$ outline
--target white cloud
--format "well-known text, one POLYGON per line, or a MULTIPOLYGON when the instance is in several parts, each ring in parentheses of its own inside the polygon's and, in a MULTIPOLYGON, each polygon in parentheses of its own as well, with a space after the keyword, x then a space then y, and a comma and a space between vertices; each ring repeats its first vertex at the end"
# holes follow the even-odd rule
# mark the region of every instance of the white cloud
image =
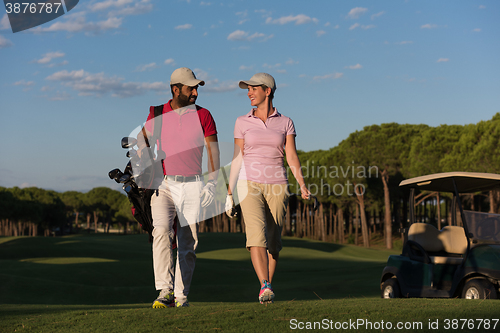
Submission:
POLYGON ((237 30, 228 35, 227 39, 232 41, 241 40, 245 40, 248 35, 248 33, 244 31, 240 30, 237 30))
POLYGON ((13 45, 13 43, 12 42, 1 35, 0 36, 0 49, 3 48, 9 47, 13 45))
POLYGON ((486 6, 482 5, 481 6, 480 4, 479 9, 486 9, 486 6))
POLYGON ((422 29, 433 29, 439 27, 435 24, 424 24, 426 25, 422 25, 421 28, 422 29))
POLYGON ((267 18, 266 21, 267 24, 278 24, 282 25, 294 22, 296 26, 297 25, 306 24, 311 22, 316 23, 320 21, 316 18, 312 18, 308 16, 303 14, 298 14, 300 15, 292 16, 292 15, 275 19, 274 20, 270 17, 267 18))
POLYGON ((372 15, 371 18, 373 21, 376 17, 377 18, 385 14, 385 11, 380 11, 382 12, 379 12, 375 14, 372 15))
POLYGON ((107 76, 103 73, 91 74, 82 69, 69 72, 65 70, 57 72, 47 77, 46 80, 55 81, 59 81, 63 85, 69 87, 78 92, 80 96, 100 96, 110 94, 114 97, 129 97, 141 95, 149 91, 164 92, 169 89, 169 85, 162 82, 155 82, 151 83, 147 82, 124 82, 124 79, 116 76, 111 77, 107 76))
POLYGON ((46 97, 50 100, 55 101, 62 101, 71 99, 73 97, 68 93, 63 91, 63 92, 58 91, 54 96, 46 97))
POLYGON ((365 30, 372 29, 376 27, 375 25, 361 25, 358 23, 356 23, 352 25, 349 29, 349 30, 353 30, 359 27, 360 28, 365 30))
POLYGON ((262 33, 257 33, 257 32, 252 35, 251 35, 247 32, 241 30, 237 30, 228 35, 227 39, 231 41, 251 41, 255 39, 260 39, 260 41, 266 41, 274 36, 275 35, 266 35, 262 33))
POLYGON ((250 71, 248 70, 253 70, 253 66, 249 66, 241 65, 239 68, 239 70, 250 71))
POLYGON ((325 34, 327 33, 323 30, 318 30, 317 32, 316 30, 316 35, 319 37, 323 35, 324 34, 325 34))
POLYGON ((475 32, 481 32, 481 29, 480 28, 476 28, 471 31, 475 32))
POLYGON ((246 10, 242 12, 238 12, 237 11, 236 16, 240 17, 240 21, 237 23, 240 25, 250 20, 246 17, 248 17, 248 10, 246 10))
POLYGON ((35 85, 35 82, 33 81, 29 81, 21 80, 14 83, 15 86, 20 86, 24 87, 23 90, 23 91, 27 91, 30 90, 33 85, 35 85))
POLYGON ((264 68, 272 69, 281 67, 281 63, 278 63, 274 65, 271 65, 266 63, 264 64, 263 65, 264 68))
POLYGON ((212 78, 209 73, 199 68, 195 68, 193 71, 198 79, 205 81, 205 84, 202 89, 204 93, 205 92, 220 93, 231 91, 238 89, 238 81, 233 81, 229 80, 221 82, 216 78, 212 78))
POLYGON ((3 30, 10 29, 10 22, 7 14, 4 14, 4 15, 0 21, 0 30, 3 30))
POLYGON ((328 74, 320 76, 315 76, 314 75, 313 80, 316 81, 331 79, 338 79, 342 77, 343 75, 343 73, 331 73, 333 74, 328 74))
POLYGON ((449 58, 441 58, 437 60, 438 64, 440 62, 448 62, 449 60, 449 58))
POLYGON ((358 64, 345 67, 352 70, 360 69, 364 67, 358 63, 358 64))
POLYGON ((22 189, 30 187, 37 187, 37 185, 33 183, 23 182, 25 183, 22 183, 19 187, 22 189))
POLYGON ((89 5, 89 9, 94 12, 101 12, 109 10, 108 15, 114 17, 114 16, 137 15, 146 13, 152 11, 153 7, 149 0, 134 1, 132 0, 107 0, 99 2, 89 5))
POLYGON ((394 44, 399 45, 413 44, 413 41, 400 41, 402 42, 397 42, 394 44))
POLYGON ((132 6, 125 7, 118 10, 113 10, 108 13, 108 16, 118 16, 139 15, 144 14, 149 12, 153 10, 153 6, 150 2, 150 0, 142 0, 142 1, 134 3, 134 5, 132 6))
POLYGON ((90 10, 93 11, 102 11, 108 9, 112 7, 116 8, 120 8, 125 6, 133 2, 133 0, 107 0, 99 2, 89 5, 90 10))
POLYGON ((122 18, 110 17, 106 21, 90 22, 86 22, 85 16, 78 13, 75 15, 67 15, 67 20, 63 22, 62 21, 58 21, 49 26, 45 28, 39 27, 27 30, 29 32, 35 33, 40 32, 54 32, 58 31, 77 32, 98 33, 112 29, 116 29, 120 27, 122 23, 122 18))
POLYGON ((15 86, 21 85, 19 86, 23 86, 28 87, 33 85, 36 83, 33 81, 29 81, 21 80, 14 83, 15 86))
POLYGON ((169 65, 173 65, 171 66, 175 65, 175 63, 174 59, 170 58, 168 60, 167 58, 164 62, 164 64, 169 65))
POLYGON ((51 52, 47 53, 40 59, 34 61, 35 63, 42 64, 46 64, 52 61, 52 59, 57 58, 64 57, 65 55, 65 53, 60 52, 56 51, 58 52, 51 52))
POLYGON ((186 24, 182 25, 179 25, 174 28, 177 30, 184 30, 191 29, 193 27, 192 24, 186 24))
POLYGON ((346 18, 355 19, 359 18, 360 15, 362 15, 368 11, 368 9, 367 8, 358 7, 351 9, 346 18))
POLYGON ((285 64, 290 65, 300 64, 299 63, 299 61, 296 61, 290 58, 285 62, 285 64))
POLYGON ((136 69, 137 72, 142 72, 146 71, 151 70, 158 67, 155 62, 152 63, 143 65, 139 65, 136 69))
POLYGON ((204 80, 206 84, 203 87, 203 92, 207 92, 220 93, 226 92, 233 91, 239 88, 238 83, 238 81, 229 81, 219 82, 218 78, 213 80, 204 80))

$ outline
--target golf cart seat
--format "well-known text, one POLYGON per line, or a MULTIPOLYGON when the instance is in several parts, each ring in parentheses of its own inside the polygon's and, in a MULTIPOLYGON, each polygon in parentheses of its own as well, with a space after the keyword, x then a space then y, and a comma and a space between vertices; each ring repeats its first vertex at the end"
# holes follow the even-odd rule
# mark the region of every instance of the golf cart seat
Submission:
POLYGON ((415 243, 426 252, 422 254, 422 261, 429 261, 434 264, 442 264, 457 265, 462 263, 463 259, 463 255, 466 251, 467 247, 467 240, 463 228, 456 226, 446 226, 440 231, 432 225, 425 223, 413 223, 410 227, 408 233, 408 241, 410 247, 415 243))

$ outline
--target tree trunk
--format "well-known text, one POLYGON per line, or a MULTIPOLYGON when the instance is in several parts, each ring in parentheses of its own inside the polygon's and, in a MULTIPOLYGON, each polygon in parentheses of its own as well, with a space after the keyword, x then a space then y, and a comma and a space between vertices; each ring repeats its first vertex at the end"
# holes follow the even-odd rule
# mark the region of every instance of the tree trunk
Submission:
POLYGON ((338 229, 339 243, 342 244, 344 243, 344 221, 343 210, 340 206, 337 212, 338 218, 337 216, 338 229))
POLYGON ((98 231, 97 229, 98 227, 98 214, 95 210, 93 213, 94 217, 95 233, 99 232, 98 231))
POLYGON ((381 172, 383 184, 384 192, 385 220, 385 235, 386 245, 387 249, 393 249, 392 238, 392 234, 391 215, 390 194, 388 185, 389 181, 389 175, 387 169, 385 169, 381 172))
POLYGON ((369 232, 367 224, 366 216, 365 212, 364 195, 360 189, 359 192, 360 193, 356 193, 358 201, 360 214, 361 216, 361 227, 363 240, 363 244, 365 248, 369 248, 370 247, 369 238, 369 232))
POLYGON ((356 205, 356 220, 354 228, 355 228, 355 245, 358 245, 358 232, 359 216, 359 205, 356 205))
POLYGON ((89 213, 87 213, 87 230, 89 234, 90 232, 90 226, 91 214, 89 213))
POLYGON ((323 209, 323 205, 321 202, 318 210, 319 214, 320 229, 321 228, 320 232, 320 236, 322 241, 326 241, 325 222, 324 214, 323 209))

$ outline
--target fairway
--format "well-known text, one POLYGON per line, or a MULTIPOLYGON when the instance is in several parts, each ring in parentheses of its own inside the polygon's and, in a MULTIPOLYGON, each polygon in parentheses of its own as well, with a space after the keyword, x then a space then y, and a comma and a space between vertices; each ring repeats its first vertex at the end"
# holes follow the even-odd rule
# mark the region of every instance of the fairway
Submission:
MULTIPOLYGON (((380 300, 379 278, 388 255, 395 252, 284 237, 284 246, 273 285, 276 295, 276 303, 266 306, 260 305, 257 300, 259 285, 244 245, 244 234, 202 233, 200 237, 196 270, 189 299, 192 307, 179 309, 151 309, 151 302, 158 296, 153 283, 151 248, 146 235, 76 235, 52 238, 42 237, 20 237, 0 238, 0 332, 42 331, 79 332, 156 332, 172 328, 176 331, 249 331, 279 332, 307 328, 307 322, 322 322, 322 328, 334 329, 333 324, 351 322, 350 331, 383 331, 380 322, 421 322, 423 330, 438 319, 439 331, 446 331, 444 319, 494 319, 499 317, 499 304, 497 300, 480 301, 416 299, 380 300), (372 326, 352 328, 352 320, 372 320, 372 326)), ((470 320, 464 329, 458 321, 455 331, 498 331, 500 324, 491 328, 472 326, 470 320)), ((420 330, 418 325, 411 330, 420 330)))

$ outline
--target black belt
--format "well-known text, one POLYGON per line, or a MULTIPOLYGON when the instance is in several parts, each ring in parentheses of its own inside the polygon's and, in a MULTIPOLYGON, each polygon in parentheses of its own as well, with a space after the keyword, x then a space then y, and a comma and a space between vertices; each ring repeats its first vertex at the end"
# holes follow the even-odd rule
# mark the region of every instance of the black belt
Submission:
POLYGON ((187 182, 200 181, 201 179, 200 175, 190 176, 172 175, 165 175, 164 178, 166 180, 172 180, 178 182, 187 182))

